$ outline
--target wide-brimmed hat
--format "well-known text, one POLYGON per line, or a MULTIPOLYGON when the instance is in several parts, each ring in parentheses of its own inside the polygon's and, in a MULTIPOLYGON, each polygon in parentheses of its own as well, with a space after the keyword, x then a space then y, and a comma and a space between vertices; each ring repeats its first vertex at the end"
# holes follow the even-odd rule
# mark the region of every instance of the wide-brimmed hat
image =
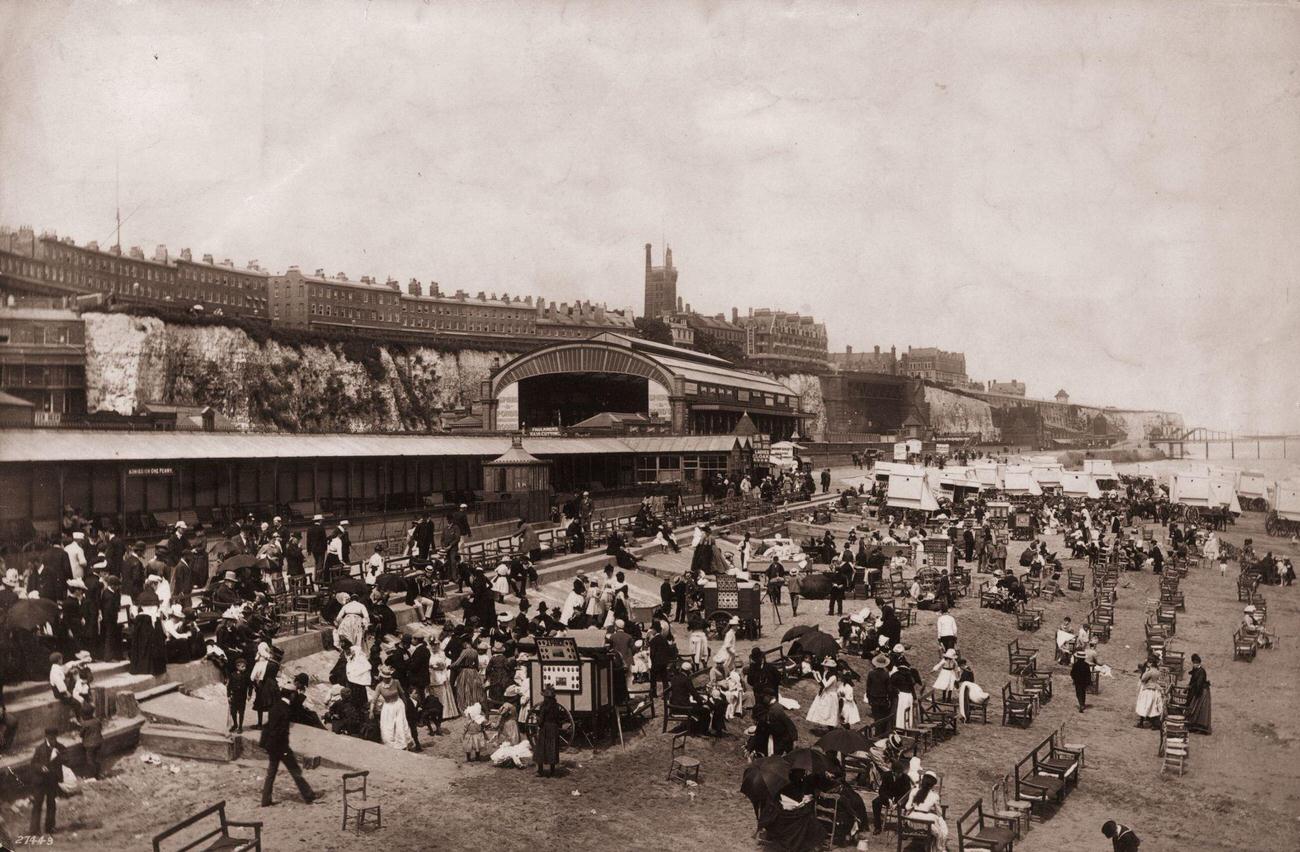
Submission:
POLYGON ((957 656, 957 652, 954 648, 950 648, 945 651, 943 655, 945 659, 955 659, 957 656))
POLYGON ((392 678, 395 674, 395 668, 386 664, 379 667, 379 676, 382 678, 392 678))
POLYGON ((508 622, 512 620, 512 616, 507 612, 503 612, 498 615, 498 622, 508 622))
POLYGON ((1243 610, 1243 612, 1248 613, 1252 613, 1256 612, 1256 607, 1253 605, 1247 605, 1243 610))
POLYGON ((88 651, 82 650, 77 652, 74 658, 76 662, 90 664, 93 660, 92 656, 88 651))
POLYGON ((232 570, 228 570, 224 572, 222 579, 223 581, 238 582, 238 576, 236 572, 232 570))
POLYGON ((728 622, 729 626, 737 626, 740 624, 740 620, 737 616, 732 616, 728 622))
POLYGON ((314 514, 312 518, 313 521, 320 521, 324 519, 324 516, 321 514, 314 514))
POLYGON ((871 664, 877 668, 887 668, 889 665, 889 658, 883 655, 877 655, 871 659, 871 664))
POLYGON ((823 659, 822 664, 823 667, 836 667, 837 663, 836 659, 832 657, 827 657, 823 659))
POLYGON ((3 578, 0 582, 10 587, 17 588, 20 584, 18 571, 14 568, 8 568, 5 572, 3 578))
POLYGON ((892 649, 893 653, 904 653, 906 650, 906 646, 900 642, 894 645, 892 649))

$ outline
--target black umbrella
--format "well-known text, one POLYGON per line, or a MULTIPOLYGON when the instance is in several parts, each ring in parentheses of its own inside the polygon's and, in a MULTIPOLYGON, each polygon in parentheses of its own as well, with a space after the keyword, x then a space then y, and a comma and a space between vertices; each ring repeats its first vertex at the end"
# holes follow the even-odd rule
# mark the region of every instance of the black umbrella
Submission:
POLYGON ((771 756, 752 762, 743 772, 740 790, 757 808, 775 799, 778 794, 789 782, 790 765, 783 756, 771 756))
POLYGON ((819 630, 815 630, 802 635, 798 640, 800 648, 804 653, 817 657, 824 657, 833 656, 839 652, 839 644, 833 637, 819 630))
POLYGON ((403 575, 395 573, 386 573, 380 575, 376 582, 377 587, 383 591, 388 592, 405 592, 409 589, 407 580, 403 575))
POLYGON ((785 757, 789 762, 791 769, 800 769, 810 774, 821 774, 828 773, 837 768, 836 763, 826 754, 818 749, 803 747, 792 751, 785 757))
POLYGON ((242 572, 255 567, 257 563, 256 557, 249 554, 238 554, 222 561, 219 565, 219 570, 223 572, 228 571, 242 572))
POLYGON ((344 593, 362 595, 366 593, 367 589, 366 585, 361 579, 353 577, 343 577, 334 581, 331 585, 330 589, 332 594, 344 593))
POLYGON ((5 629, 18 630, 30 630, 58 620, 59 608, 55 602, 49 600, 37 598, 23 598, 12 604, 2 618, 5 629))
POLYGON ((239 545, 229 539, 217 539, 207 544, 209 554, 219 562, 240 553, 241 549, 239 545))
POLYGON ((871 745, 870 741, 860 733, 847 728, 842 727, 833 729, 818 740, 816 745, 824 751, 842 754, 851 754, 855 752, 868 750, 871 745))
POLYGON ((786 631, 781 640, 783 643, 791 641, 810 632, 818 630, 814 625, 796 625, 786 631))

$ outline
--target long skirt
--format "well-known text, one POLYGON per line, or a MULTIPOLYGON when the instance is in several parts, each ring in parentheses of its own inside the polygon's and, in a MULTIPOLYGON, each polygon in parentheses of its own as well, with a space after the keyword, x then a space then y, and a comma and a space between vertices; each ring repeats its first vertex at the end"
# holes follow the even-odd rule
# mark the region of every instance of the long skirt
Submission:
POLYGON ((1212 717, 1211 694, 1208 686, 1198 697, 1189 702, 1187 710, 1187 728, 1192 731, 1207 734, 1212 733, 1212 717))
POLYGON ((431 688, 434 694, 442 704, 443 710, 443 720, 447 721, 459 717, 460 713, 459 706, 449 677, 447 680, 440 684, 434 684, 431 688))
POLYGON ((913 694, 901 692, 897 696, 897 702, 895 723, 895 727, 900 728, 908 728, 912 727, 912 714, 914 699, 913 694))
POLYGON ((463 668, 458 671, 455 682, 455 691, 456 707, 467 708, 474 704, 483 704, 487 698, 481 675, 477 668, 463 668))
POLYGON ((835 728, 840 725, 840 697, 836 689, 822 690, 813 700, 810 706, 806 718, 811 725, 835 728))
POLYGON ((410 748, 414 742, 408 720, 404 703, 399 699, 383 703, 380 713, 379 723, 382 742, 389 747, 405 750, 410 748))
POLYGON ((1145 687, 1139 691, 1135 707, 1136 715, 1140 718, 1150 718, 1162 716, 1164 711, 1163 698, 1161 692, 1157 689, 1145 687))
POLYGON ((560 761, 559 752, 559 724, 548 722, 539 726, 538 731, 536 748, 534 752, 534 761, 538 767, 557 765, 560 761))

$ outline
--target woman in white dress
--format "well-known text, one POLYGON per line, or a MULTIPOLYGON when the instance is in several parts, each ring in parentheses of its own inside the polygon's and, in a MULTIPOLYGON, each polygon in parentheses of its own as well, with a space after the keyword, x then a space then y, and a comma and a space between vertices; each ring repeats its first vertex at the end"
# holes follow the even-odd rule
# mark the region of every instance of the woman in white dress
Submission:
POLYGON ((339 639, 347 639, 354 647, 366 649, 366 637, 370 621, 368 611, 365 606, 356 600, 355 596, 339 593, 336 597, 343 605, 335 619, 336 631, 336 644, 340 644, 339 639))
POLYGON ((842 725, 853 727, 860 723, 861 719, 859 709, 856 703, 853 684, 847 679, 838 686, 840 720, 842 725))
POLYGON ((442 704, 444 721, 457 718, 460 714, 451 680, 450 667, 451 663, 442 644, 434 643, 432 647, 429 665, 430 671, 430 682, 433 693, 442 704))
POLYGON ((944 652, 942 659, 931 669, 938 674, 932 686, 934 692, 941 695, 944 700, 948 700, 951 696, 951 692, 956 688, 959 671, 956 649, 949 649, 944 652))
POLYGON ((693 623, 689 638, 690 655, 696 667, 702 669, 709 663, 711 652, 704 624, 697 620, 693 623))
POLYGON ((507 563, 503 562, 496 567, 491 584, 493 590, 499 602, 503 602, 510 589, 509 583, 510 577, 510 568, 507 563))
POLYGON ((807 721, 812 725, 833 728, 838 727, 840 723, 840 707, 839 682, 836 670, 838 665, 834 659, 827 657, 822 664, 821 671, 814 671, 813 678, 819 689, 818 693, 812 702, 806 716, 807 721))
POLYGON ((737 637, 736 632, 740 622, 738 617, 733 616, 730 620, 717 658, 725 660, 728 672, 735 667, 737 637))
POLYGON ((934 773, 926 771, 921 777, 920 783, 909 795, 904 811, 906 818, 914 820, 927 822, 939 849, 947 850, 948 828, 941 809, 939 794, 937 788, 938 778, 934 773))
POLYGON ((581 579, 574 578, 572 589, 567 596, 561 608, 560 615, 560 620, 563 625, 568 626, 576 614, 585 612, 585 585, 581 579))
POLYGON ((1139 667, 1140 687, 1135 706, 1135 711, 1138 717, 1137 728, 1149 724, 1154 729, 1159 729, 1164 710, 1163 697, 1161 687, 1162 677, 1159 667, 1159 660, 1152 654, 1146 662, 1139 667))
POLYGON ((391 666, 382 665, 379 672, 380 680, 376 688, 371 711, 378 714, 381 741, 386 745, 396 749, 407 750, 413 748, 414 742, 407 718, 401 687, 393 678, 395 672, 391 666))

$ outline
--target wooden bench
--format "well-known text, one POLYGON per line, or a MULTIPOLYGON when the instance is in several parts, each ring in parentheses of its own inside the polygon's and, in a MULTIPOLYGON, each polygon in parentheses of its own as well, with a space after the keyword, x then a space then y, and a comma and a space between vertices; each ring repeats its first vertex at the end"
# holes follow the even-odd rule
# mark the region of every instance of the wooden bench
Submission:
POLYGON ((1002 687, 1002 700, 1003 704, 1002 725, 1021 724, 1027 727, 1032 724, 1035 706, 1032 698, 1014 695, 1010 681, 1002 687))
POLYGON ((180 852, 217 852, 261 852, 261 836, 262 822, 244 822, 228 820, 225 811, 225 801, 223 800, 174 825, 153 837, 152 846, 154 852, 163 852, 163 842, 211 819, 214 827, 197 837, 175 840, 178 845, 168 848, 180 852), (254 836, 247 838, 235 837, 229 832, 231 828, 250 829, 254 836))
POLYGON ((1007 644, 1007 648, 1009 664, 1009 674, 1018 675, 1027 669, 1032 669, 1036 663, 1037 651, 1023 648, 1020 643, 1020 639, 1016 638, 1007 644))
POLYGON ((1011 850, 1018 831, 1009 828, 987 825, 981 797, 957 820, 959 848, 960 852, 969 849, 987 849, 996 851, 1011 850))

